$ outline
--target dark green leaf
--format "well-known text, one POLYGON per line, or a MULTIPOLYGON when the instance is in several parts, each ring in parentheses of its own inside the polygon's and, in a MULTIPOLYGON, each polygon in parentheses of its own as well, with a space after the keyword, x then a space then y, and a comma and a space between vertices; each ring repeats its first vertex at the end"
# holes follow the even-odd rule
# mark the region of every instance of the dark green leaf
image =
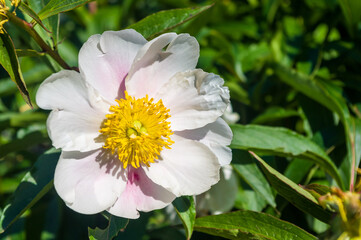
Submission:
POLYGON ((361 18, 361 1, 357 0, 339 0, 339 3, 341 7, 344 17, 345 17, 347 26, 350 33, 353 37, 355 31, 357 30, 357 24, 360 22, 361 18))
POLYGON ((258 156, 252 152, 250 152, 256 159, 261 165, 263 170, 272 186, 276 189, 278 193, 295 206, 301 210, 307 213, 324 222, 328 223, 331 219, 332 213, 326 210, 319 205, 317 199, 313 195, 302 188, 271 167, 258 156))
POLYGON ((22 74, 20 67, 20 66, 13 43, 10 37, 4 29, 4 33, 0 33, 0 63, 8 73, 11 79, 14 81, 25 101, 31 108, 32 106, 29 94, 24 80, 22 74))
POLYGON ((123 218, 114 216, 110 216, 109 219, 108 226, 104 229, 95 228, 95 229, 88 228, 88 231, 89 239, 94 240, 108 240, 113 238, 121 231, 125 229, 129 221, 128 219, 123 218))
POLYGON ((183 197, 176 198, 172 203, 176 210, 178 215, 180 218, 186 231, 187 240, 188 239, 190 239, 193 231, 194 221, 195 223, 196 214, 194 198, 193 196, 181 196, 183 197))
POLYGON ((324 151, 315 143, 305 137, 285 128, 253 125, 232 125, 231 127, 234 136, 231 144, 231 148, 255 151, 266 154, 301 158, 310 160, 318 164, 326 170, 337 182, 343 188, 343 184, 337 169, 334 164, 324 151))
POLYGON ((12 152, 14 152, 24 150, 31 146, 42 143, 48 139, 47 135, 39 131, 35 131, 30 133, 24 137, 23 138, 14 140, 6 144, 4 144, 0 145, 0 158, 1 158, 12 152))
POLYGON ((280 240, 290 239, 297 240, 315 240, 317 238, 296 226, 290 223, 278 219, 267 214, 250 211, 237 211, 231 213, 197 218, 194 229, 197 231, 206 233, 211 235, 220 236, 229 239, 257 239, 280 240))
POLYGON ((46 5, 38 14, 39 18, 41 19, 45 19, 49 17, 57 14, 63 12, 69 11, 82 5, 83 5, 91 0, 51 0, 46 5))
POLYGON ((5 230, 19 218, 25 211, 31 207, 47 193, 53 186, 53 180, 55 168, 58 161, 59 155, 59 151, 53 149, 46 152, 46 153, 39 157, 32 169, 28 172, 22 180, 20 184, 14 194, 10 203, 4 209, 2 214, 0 218, 0 234, 5 230))
POLYGON ((172 10, 163 11, 150 15, 136 23, 129 26, 128 28, 134 29, 140 33, 146 38, 152 38, 157 35, 162 33, 168 31, 173 28, 190 20, 196 16, 210 8, 213 5, 208 5, 208 6, 193 8, 176 9, 172 10))
POLYGON ((42 22, 38 15, 34 12, 34 10, 30 8, 27 4, 22 1, 21 0, 19 7, 20 10, 28 15, 32 18, 33 18, 35 22, 39 24, 42 28, 48 32, 50 32, 45 26, 42 22))
POLYGON ((274 195, 269 184, 256 164, 251 157, 248 152, 239 150, 233 150, 233 158, 232 163, 235 170, 249 186, 263 196, 266 201, 273 207, 276 207, 275 198, 274 200, 274 195))
POLYGON ((298 112, 293 110, 289 110, 279 107, 272 107, 268 109, 263 113, 257 116, 252 122, 254 124, 262 124, 271 122, 276 121, 281 119, 286 118, 292 117, 299 116, 299 114, 298 112))
MULTIPOLYGON (((296 72, 279 64, 271 64, 274 70, 279 79, 290 85, 310 98, 318 102, 326 107, 330 110, 336 112, 340 117, 344 125, 348 153, 340 168, 340 175, 346 186, 350 186, 351 189, 354 179, 350 179, 354 176, 357 159, 356 156, 355 139, 357 135, 353 133, 359 129, 350 115, 346 102, 342 95, 339 87, 329 81, 325 81, 320 79, 313 79, 305 75, 296 72)), ((339 187, 344 189, 344 185, 339 187)))

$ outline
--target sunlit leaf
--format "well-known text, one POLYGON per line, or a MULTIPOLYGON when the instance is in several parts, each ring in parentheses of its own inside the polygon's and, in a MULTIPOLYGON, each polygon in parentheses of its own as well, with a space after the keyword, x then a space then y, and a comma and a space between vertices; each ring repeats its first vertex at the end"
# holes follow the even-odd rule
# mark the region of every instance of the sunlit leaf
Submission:
POLYGON ((19 5, 19 9, 23 12, 28 15, 32 18, 33 18, 35 22, 39 24, 43 29, 49 32, 50 32, 45 26, 39 17, 34 11, 34 10, 30 8, 27 4, 22 1, 21 1, 19 5))
POLYGON ((187 240, 188 239, 190 239, 192 234, 196 215, 195 205, 194 198, 193 196, 183 196, 178 198, 173 201, 173 205, 176 210, 177 213, 181 220, 186 231, 187 240))
POLYGON ((303 136, 285 128, 275 127, 270 127, 258 125, 233 125, 231 126, 234 136, 231 144, 231 148, 255 151, 260 153, 283 156, 296 157, 310 160, 318 164, 326 170, 337 182, 343 188, 343 185, 342 181, 335 165, 323 150, 315 143, 303 136))
POLYGON ((209 6, 190 8, 178 9, 162 11, 151 15, 134 24, 130 25, 128 28, 134 29, 140 33, 146 38, 152 38, 157 35, 162 33, 168 31, 173 28, 190 20, 211 7, 213 5, 207 5, 209 6))
POLYGON ((92 0, 50 0, 45 6, 38 14, 39 18, 41 19, 45 19, 49 17, 57 14, 63 12, 69 11, 82 5, 92 0))
POLYGON ((242 239, 283 240, 287 239, 300 240, 315 240, 317 238, 296 226, 290 223, 278 219, 272 216, 262 213, 250 211, 237 211, 235 212, 218 215, 202 217, 196 219, 195 228, 194 226, 195 231, 203 232, 208 234, 223 237, 229 239, 242 239))
POLYGON ((252 152, 251 153, 261 165, 263 170, 269 181, 279 194, 295 206, 301 210, 308 213, 318 219, 324 222, 328 223, 331 219, 332 213, 326 210, 319 205, 317 199, 313 195, 296 184, 288 179, 283 175, 271 167, 259 157, 252 152))

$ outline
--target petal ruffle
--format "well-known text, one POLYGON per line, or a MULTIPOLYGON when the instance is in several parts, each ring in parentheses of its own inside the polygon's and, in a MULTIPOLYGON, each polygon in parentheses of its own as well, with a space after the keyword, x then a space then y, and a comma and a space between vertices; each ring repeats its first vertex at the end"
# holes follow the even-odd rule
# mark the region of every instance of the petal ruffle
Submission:
POLYGON ((230 145, 233 135, 232 131, 226 122, 222 118, 218 118, 215 122, 208 124, 201 128, 189 130, 174 132, 175 135, 191 140, 195 140, 199 141, 209 147, 209 148, 217 157, 219 162, 222 166, 226 165, 230 163, 232 159, 232 154, 231 149, 226 146, 230 145))
POLYGON ((175 195, 159 185, 156 184, 149 179, 142 168, 135 169, 130 167, 128 175, 128 181, 126 187, 124 191, 113 206, 107 210, 112 214, 117 216, 134 219, 139 217, 139 211, 147 212, 150 211, 163 208, 171 203, 175 199, 175 195))
POLYGON ((95 140, 99 135, 99 130, 102 122, 108 110, 109 106, 91 87, 87 87, 81 78, 80 74, 74 71, 63 70, 58 73, 53 74, 42 83, 36 95, 36 101, 40 108, 53 110, 47 121, 47 126, 50 138, 52 139, 53 145, 57 148, 61 148, 66 151, 87 151, 97 149, 103 145, 95 140))
POLYGON ((126 177, 118 159, 111 159, 112 156, 107 154, 101 150, 86 153, 74 152, 62 152, 55 171, 54 182, 55 189, 59 195, 66 203, 69 207, 78 212, 85 214, 94 214, 107 209, 112 206, 124 190, 126 185, 126 177))
POLYGON ((229 102, 229 92, 227 87, 223 87, 224 80, 216 75, 205 72, 199 69, 195 70, 179 73, 172 77, 170 81, 161 88, 155 97, 156 101, 161 99, 166 107, 170 109, 170 113, 171 117, 169 119, 173 131, 180 131, 188 129, 194 129, 202 127, 217 120, 224 112, 229 102))
POLYGON ((185 34, 177 35, 173 33, 164 34, 153 40, 144 46, 139 52, 127 78, 126 84, 126 88, 129 94, 137 98, 143 97, 147 94, 151 97, 167 82, 173 77, 176 73, 194 69, 197 63, 199 55, 199 45, 195 38, 185 34), (168 45, 167 49, 164 51, 162 49, 168 45))
POLYGON ((162 186, 177 196, 186 195, 195 195, 200 194, 208 190, 213 185, 219 181, 219 174, 220 164, 219 164, 216 156, 211 152, 207 146, 197 141, 186 140, 176 136, 172 139, 176 142, 171 147, 171 149, 166 149, 162 150, 160 158, 156 163, 151 164, 149 168, 145 169, 145 172, 152 181, 162 186))
POLYGON ((143 36, 132 29, 126 29, 128 30, 116 31, 107 31, 100 35, 95 35, 91 36, 81 49, 79 53, 79 68, 81 73, 86 81, 97 90, 99 91, 101 95, 111 103, 115 100, 124 96, 125 85, 124 80, 130 69, 136 55, 142 46, 147 43, 143 36))

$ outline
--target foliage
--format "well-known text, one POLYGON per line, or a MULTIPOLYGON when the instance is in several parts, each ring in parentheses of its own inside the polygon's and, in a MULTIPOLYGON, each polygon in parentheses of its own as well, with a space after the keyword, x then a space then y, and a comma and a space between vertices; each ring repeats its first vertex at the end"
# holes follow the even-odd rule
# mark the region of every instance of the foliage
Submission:
POLYGON ((319 197, 327 193, 330 186, 336 186, 345 191, 354 191, 359 181, 356 174, 361 155, 361 45, 361 5, 359 0, 313 0, 298 1, 276 0, 200 0, 114 1, 46 0, 42 1, 28 0, 13 6, 6 0, 9 9, 5 15, 0 15, 0 21, 7 20, 0 35, 0 132, 0 239, 84 239, 172 239, 316 239, 331 235, 327 233, 333 213, 319 204, 319 197), (77 69, 77 56, 80 48, 90 35, 133 27, 148 39, 169 31, 190 33, 200 42, 200 56, 198 67, 222 76, 230 90, 233 108, 240 116, 239 122, 231 126, 234 136, 231 146, 233 150, 233 169, 237 173, 238 193, 231 212, 213 216, 208 212, 196 212, 197 207, 193 197, 177 198, 173 204, 178 215, 176 220, 165 209, 142 214, 139 220, 129 220, 101 214, 86 216, 70 211, 52 189, 52 179, 59 152, 51 148, 51 142, 47 136, 46 121, 48 113, 38 108, 34 100, 38 85, 52 73, 64 69, 77 69))

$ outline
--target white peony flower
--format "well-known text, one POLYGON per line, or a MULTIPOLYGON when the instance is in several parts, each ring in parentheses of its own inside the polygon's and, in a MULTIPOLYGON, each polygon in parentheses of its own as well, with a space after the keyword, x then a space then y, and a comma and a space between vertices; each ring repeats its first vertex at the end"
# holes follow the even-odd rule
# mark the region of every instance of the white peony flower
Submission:
POLYGON ((199 45, 195 39, 187 34, 166 33, 148 42, 140 34, 133 30, 108 31, 100 35, 91 36, 81 49, 79 55, 79 66, 80 72, 64 70, 52 75, 42 83, 37 93, 36 101, 40 108, 52 110, 47 121, 48 132, 54 146, 63 149, 55 171, 54 183, 56 191, 69 207, 78 212, 86 214, 94 214, 105 210, 114 215, 129 218, 139 218, 139 211, 145 212, 165 207, 178 196, 199 194, 204 192, 219 180, 219 168, 231 162, 231 151, 228 147, 233 133, 221 117, 229 102, 229 93, 220 77, 195 68, 199 55, 199 45))

